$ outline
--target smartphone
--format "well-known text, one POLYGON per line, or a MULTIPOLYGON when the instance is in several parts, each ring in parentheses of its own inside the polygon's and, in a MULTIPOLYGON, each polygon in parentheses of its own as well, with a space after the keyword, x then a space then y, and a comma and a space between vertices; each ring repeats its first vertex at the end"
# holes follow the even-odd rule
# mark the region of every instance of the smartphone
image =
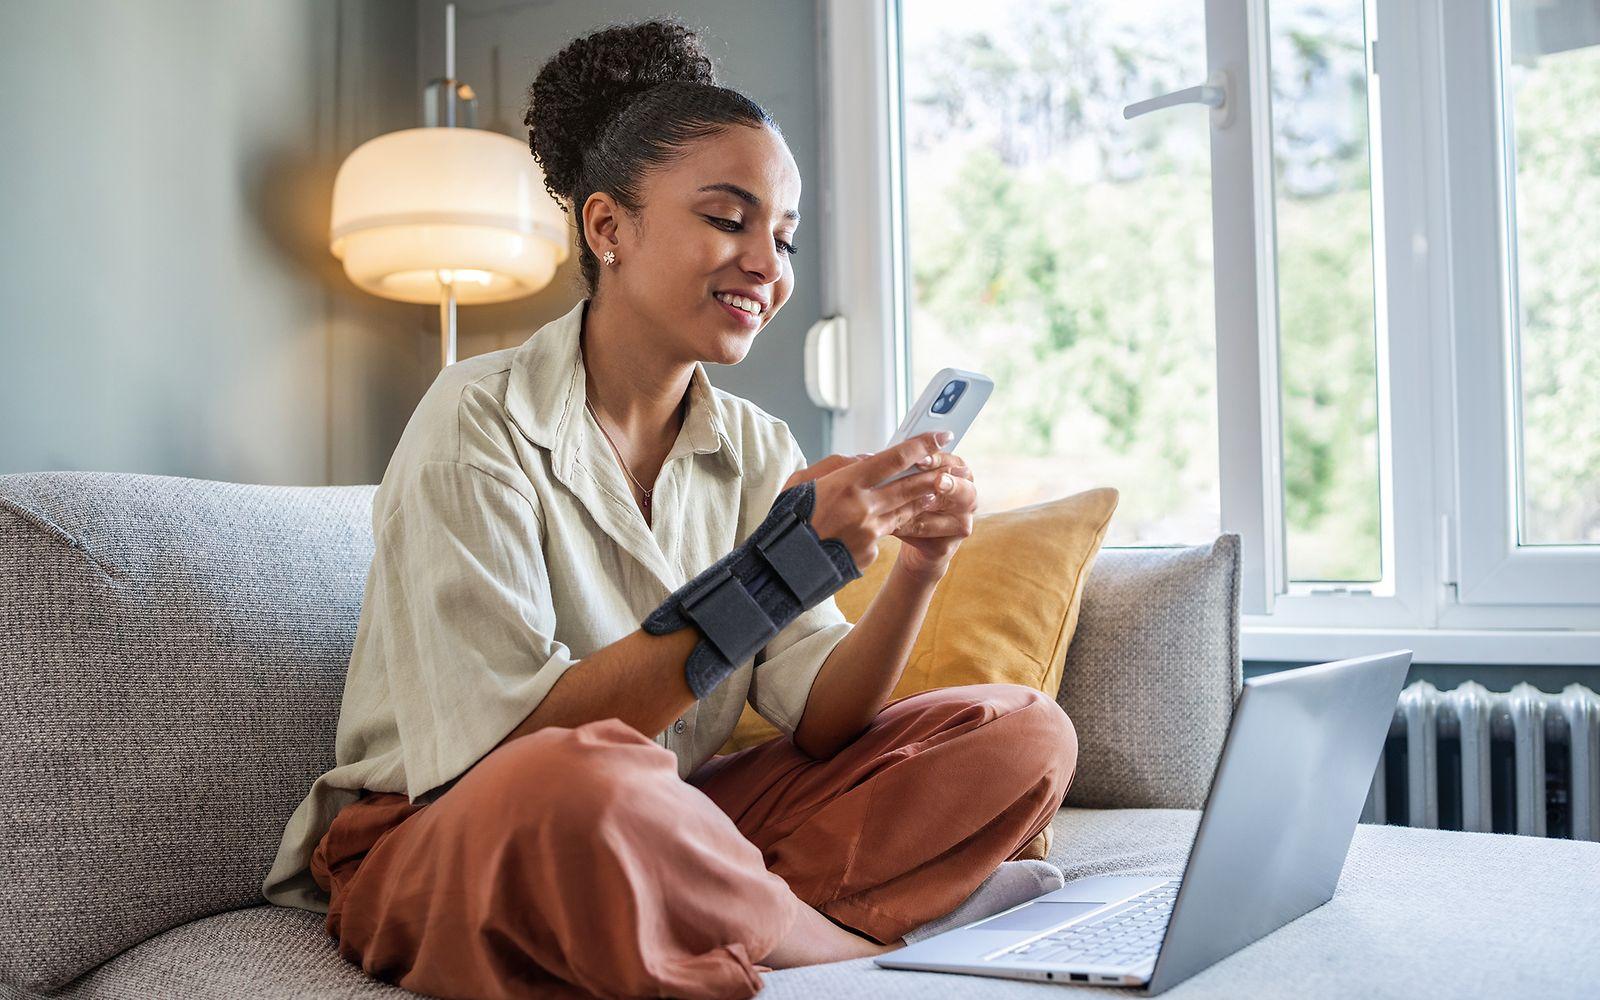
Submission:
MULTIPOLYGON (((944 430, 951 432, 952 438, 939 449, 946 452, 953 451, 993 391, 993 380, 980 373, 947 367, 936 373, 913 405, 908 410, 886 448, 926 432, 944 430)), ((911 466, 876 485, 882 486, 923 470, 911 466)))

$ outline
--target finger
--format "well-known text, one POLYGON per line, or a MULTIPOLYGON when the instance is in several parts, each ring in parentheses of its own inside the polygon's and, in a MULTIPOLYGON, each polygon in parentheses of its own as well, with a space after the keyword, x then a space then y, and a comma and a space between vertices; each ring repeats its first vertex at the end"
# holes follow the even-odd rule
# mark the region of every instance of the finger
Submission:
POLYGON ((870 501, 877 511, 891 511, 905 505, 914 503, 926 494, 942 495, 951 491, 964 481, 951 477, 942 470, 934 470, 905 477, 869 492, 870 501), (941 488, 941 479, 949 478, 949 488, 941 488))
POLYGON ((977 495, 974 481, 957 477, 951 490, 945 493, 936 493, 932 505, 922 506, 922 498, 912 502, 921 509, 932 512, 944 512, 959 513, 975 511, 977 495))
POLYGON ((893 535, 905 535, 910 527, 922 513, 914 504, 908 504, 894 511, 889 518, 885 533, 893 535))
POLYGON ((951 453, 940 453, 944 460, 939 466, 942 470, 970 481, 974 479, 970 467, 963 459, 951 453))
POLYGON ((940 446, 934 435, 947 432, 934 432, 930 431, 913 437, 901 443, 876 453, 857 464, 858 482, 870 487, 911 466, 920 458, 938 451, 940 446))
POLYGON ((854 457, 837 454, 832 454, 803 470, 807 478, 819 478, 839 469, 853 464, 857 461, 854 457))
POLYGON ((855 462, 855 459, 840 455, 831 455, 816 463, 796 471, 786 480, 783 489, 787 490, 807 481, 819 479, 855 462))
POLYGON ((933 512, 922 512, 907 521, 903 528, 894 533, 901 537, 944 537, 960 534, 964 522, 959 515, 933 512))

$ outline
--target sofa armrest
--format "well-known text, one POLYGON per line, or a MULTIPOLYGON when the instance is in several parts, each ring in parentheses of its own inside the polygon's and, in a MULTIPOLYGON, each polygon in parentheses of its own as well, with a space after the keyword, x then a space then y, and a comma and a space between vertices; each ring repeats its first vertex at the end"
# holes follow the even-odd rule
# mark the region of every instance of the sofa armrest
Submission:
POLYGON ((333 767, 339 706, 372 556, 372 485, 310 487, 245 484, 146 474, 68 471, 0 475, 0 784, 0 884, 0 996, 13 997, 7 986, 49 993, 157 934, 210 915, 261 902, 261 887, 290 816, 316 776, 333 767))
POLYGON ((1076 725, 1080 747, 1077 771, 1064 803, 1069 806, 1100 808, 1198 808, 1203 805, 1242 681, 1239 638, 1239 535, 1227 532, 1205 546, 1102 549, 1086 584, 1079 621, 1067 653, 1058 700, 1076 725))

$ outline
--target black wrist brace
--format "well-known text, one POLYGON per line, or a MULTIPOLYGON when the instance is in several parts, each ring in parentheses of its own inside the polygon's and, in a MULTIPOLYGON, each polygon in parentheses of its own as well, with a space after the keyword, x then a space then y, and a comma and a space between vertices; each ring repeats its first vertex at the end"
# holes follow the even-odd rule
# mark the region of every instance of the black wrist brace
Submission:
POLYGON ((843 541, 819 538, 809 522, 815 503, 815 482, 807 480, 779 494, 766 518, 739 546, 673 592, 641 625, 648 634, 662 635, 692 625, 704 636, 685 662, 685 678, 697 698, 703 698, 742 663, 750 659, 786 625, 861 574, 843 541))

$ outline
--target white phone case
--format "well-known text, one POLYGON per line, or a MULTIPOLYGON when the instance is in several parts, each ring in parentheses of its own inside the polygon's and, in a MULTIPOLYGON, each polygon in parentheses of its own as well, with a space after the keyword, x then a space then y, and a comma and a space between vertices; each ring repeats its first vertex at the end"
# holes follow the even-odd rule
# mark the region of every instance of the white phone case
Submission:
MULTIPOLYGON (((928 431, 947 430, 952 433, 952 439, 939 449, 945 452, 953 452, 994 389, 993 380, 980 373, 947 367, 935 374, 911 408, 907 412, 886 448, 928 431), (963 380, 967 385, 949 412, 937 413, 932 409, 946 386, 954 380, 963 380)), ((912 466, 876 485, 882 486, 922 470, 912 466)))

